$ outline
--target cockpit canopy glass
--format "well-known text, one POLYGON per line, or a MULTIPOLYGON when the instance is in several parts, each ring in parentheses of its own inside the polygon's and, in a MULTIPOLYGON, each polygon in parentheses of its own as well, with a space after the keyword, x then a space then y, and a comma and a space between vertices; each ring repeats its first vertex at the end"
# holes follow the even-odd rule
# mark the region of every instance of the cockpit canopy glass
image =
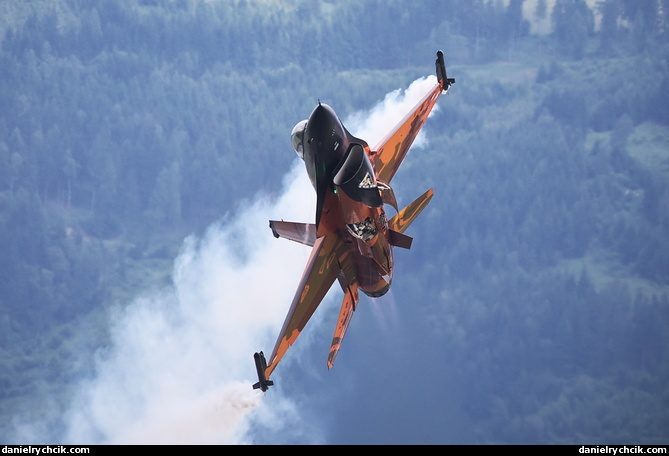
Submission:
POLYGON ((307 120, 304 120, 296 124, 291 133, 291 138, 292 146, 297 154, 301 159, 304 159, 304 151, 303 142, 304 136, 306 129, 307 124, 307 120))

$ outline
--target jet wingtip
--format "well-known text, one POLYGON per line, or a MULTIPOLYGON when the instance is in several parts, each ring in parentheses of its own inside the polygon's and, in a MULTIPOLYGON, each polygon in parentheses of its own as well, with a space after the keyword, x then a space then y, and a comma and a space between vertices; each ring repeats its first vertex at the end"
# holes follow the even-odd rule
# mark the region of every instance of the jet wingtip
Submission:
POLYGON ((254 358, 259 381, 253 385, 253 389, 261 389, 262 392, 266 392, 269 388, 269 387, 274 385, 274 382, 266 378, 266 361, 262 351, 254 353, 254 358))
POLYGON ((436 67, 437 78, 442 87, 443 92, 445 92, 449 89, 451 85, 455 83, 455 78, 448 78, 445 66, 444 55, 442 51, 438 49, 437 54, 437 58, 435 63, 436 67))

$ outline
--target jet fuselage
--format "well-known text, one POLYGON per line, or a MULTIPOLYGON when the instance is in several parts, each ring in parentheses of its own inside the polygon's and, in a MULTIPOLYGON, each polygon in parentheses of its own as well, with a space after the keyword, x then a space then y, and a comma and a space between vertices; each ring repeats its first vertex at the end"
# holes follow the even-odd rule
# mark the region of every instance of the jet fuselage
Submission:
POLYGON ((310 179, 317 193, 317 204, 316 223, 318 235, 323 236, 329 232, 335 232, 344 239, 349 248, 351 264, 341 266, 349 282, 355 281, 364 293, 373 297, 381 296, 387 292, 392 281, 393 259, 392 249, 386 237, 388 228, 386 216, 372 165, 367 156, 368 146, 364 141, 354 137, 348 132, 332 108, 319 102, 307 121, 302 137, 303 159, 310 179))
POLYGON ((315 223, 270 220, 269 225, 273 235, 306 245, 312 249, 268 363, 262 351, 253 354, 259 381, 252 387, 264 392, 274 383, 269 378, 287 350, 296 340, 334 282, 338 281, 344 294, 327 360, 328 369, 332 367, 360 298, 359 290, 372 297, 382 296, 389 290, 393 271, 392 247, 411 248, 412 238, 404 233, 432 199, 434 191, 430 188, 400 211, 393 189, 389 185, 440 95, 446 93, 455 80, 447 77, 443 53, 438 50, 435 62, 436 82, 398 124, 391 128, 386 135, 372 150, 365 141, 351 135, 330 107, 319 102, 309 118, 298 123, 290 133, 294 150, 305 162, 308 175, 316 191, 316 206, 315 223), (387 220, 383 204, 393 207, 397 213, 387 220))

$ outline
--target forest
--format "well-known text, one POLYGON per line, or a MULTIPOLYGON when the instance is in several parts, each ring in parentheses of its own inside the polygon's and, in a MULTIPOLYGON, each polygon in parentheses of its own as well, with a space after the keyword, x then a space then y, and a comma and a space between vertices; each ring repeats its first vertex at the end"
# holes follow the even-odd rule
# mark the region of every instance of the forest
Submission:
POLYGON ((426 186, 435 187, 435 200, 410 230, 417 242, 397 267, 403 278, 394 298, 422 309, 410 317, 460 374, 444 381, 450 390, 443 395, 460 427, 424 443, 666 444, 669 439, 669 1, 665 0, 489 0, 351 0, 333 1, 169 0, 7 0, 0 5, 0 266, 0 442, 13 442, 17 417, 41 413, 34 401, 65 406, 80 378, 93 374, 95 351, 108 342, 107 311, 111 305, 129 301, 142 290, 170 284, 173 263, 187 234, 200 233, 260 194, 276 195, 294 158, 288 134, 318 98, 329 101, 344 115, 369 108, 388 93, 434 71, 434 51, 444 49, 448 71, 457 81, 425 128, 429 143, 407 159, 394 185, 410 194, 426 186))

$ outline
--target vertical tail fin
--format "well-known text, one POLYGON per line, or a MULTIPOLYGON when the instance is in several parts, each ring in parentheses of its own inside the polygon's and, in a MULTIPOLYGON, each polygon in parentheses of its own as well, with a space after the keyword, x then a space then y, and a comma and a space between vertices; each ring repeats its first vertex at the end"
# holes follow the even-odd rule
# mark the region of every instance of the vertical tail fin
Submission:
POLYGON ((339 316, 332 342, 330 351, 327 362, 328 369, 332 368, 336 357, 339 351, 343 339, 350 322, 353 313, 356 309, 359 297, 358 287, 356 283, 346 288, 339 316))

